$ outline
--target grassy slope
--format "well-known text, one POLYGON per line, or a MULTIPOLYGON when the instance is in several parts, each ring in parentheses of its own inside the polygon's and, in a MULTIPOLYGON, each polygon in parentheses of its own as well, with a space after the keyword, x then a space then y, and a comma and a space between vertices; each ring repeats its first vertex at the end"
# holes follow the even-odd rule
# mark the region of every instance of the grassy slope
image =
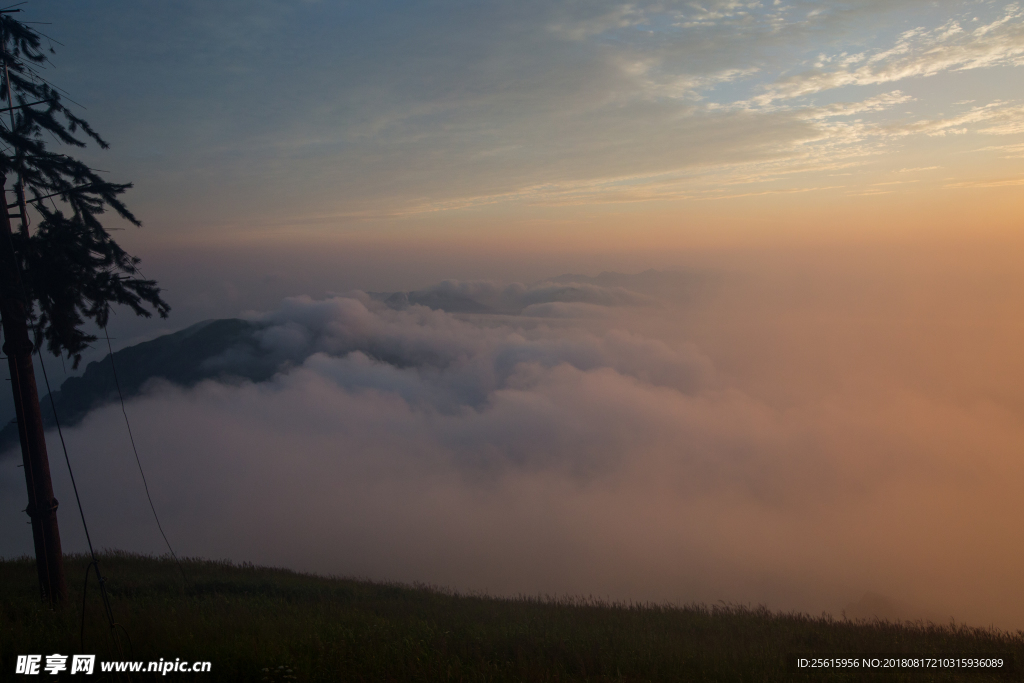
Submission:
MULTIPOLYGON (((786 652, 1011 652, 1024 665, 1024 632, 1012 635, 959 627, 854 623, 748 609, 629 607, 568 600, 504 599, 456 595, 435 590, 302 575, 290 571, 196 560, 185 561, 186 585, 172 561, 110 553, 101 559, 115 617, 131 637, 135 660, 182 659, 212 661, 214 673, 196 676, 195 680, 264 680, 263 668, 290 667, 298 681, 731 681, 866 680, 864 674, 799 676, 787 673, 782 658, 786 652)), ((66 558, 73 605, 60 614, 39 606, 34 563, 28 560, 0 561, 0 679, 25 678, 13 676, 15 654, 96 653, 100 659, 120 659, 114 652, 94 580, 89 588, 84 649, 78 644, 82 581, 87 561, 81 556, 66 558)), ((987 676, 910 673, 870 680, 989 680, 987 676)), ((154 680, 153 673, 135 680, 154 680)))

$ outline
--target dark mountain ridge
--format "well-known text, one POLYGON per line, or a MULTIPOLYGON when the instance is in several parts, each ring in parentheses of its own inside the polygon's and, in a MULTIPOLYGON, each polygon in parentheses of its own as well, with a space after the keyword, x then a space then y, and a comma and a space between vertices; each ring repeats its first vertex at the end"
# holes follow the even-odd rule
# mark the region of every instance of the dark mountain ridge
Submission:
MULTIPOLYGON (((148 379, 161 378, 182 386, 191 386, 202 380, 227 375, 238 376, 239 372, 225 372, 208 362, 233 349, 243 350, 258 358, 261 353, 253 333, 263 325, 238 319, 205 320, 174 333, 119 350, 113 354, 118 383, 125 398, 138 395, 148 379)), ((81 376, 68 378, 52 396, 63 427, 76 425, 92 410, 117 399, 117 387, 109 355, 102 360, 89 363, 81 376)), ((13 454, 19 440, 17 425, 12 419, 0 432, 0 453, 13 454)), ((275 369, 249 363, 246 379, 261 381, 270 377, 275 369)), ((56 425, 49 396, 40 400, 44 424, 48 429, 56 425)))

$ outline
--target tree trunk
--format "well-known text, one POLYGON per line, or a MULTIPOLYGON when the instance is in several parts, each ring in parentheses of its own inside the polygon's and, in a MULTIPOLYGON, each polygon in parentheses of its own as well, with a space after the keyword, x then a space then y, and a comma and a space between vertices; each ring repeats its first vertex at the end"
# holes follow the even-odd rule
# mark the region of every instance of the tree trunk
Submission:
MULTIPOLYGON (((67 601, 67 589, 64 575, 61 546, 56 513, 58 504, 53 494, 41 413, 32 357, 32 348, 27 325, 27 312, 16 255, 13 246, 11 221, 8 210, 0 210, 0 309, 4 339, 3 350, 8 360, 28 493, 27 513, 31 519, 38 575, 43 599, 53 606, 62 605, 67 601)), ((0 175, 0 186, 6 180, 0 175)), ((6 203, 6 192, 0 195, 6 203)))

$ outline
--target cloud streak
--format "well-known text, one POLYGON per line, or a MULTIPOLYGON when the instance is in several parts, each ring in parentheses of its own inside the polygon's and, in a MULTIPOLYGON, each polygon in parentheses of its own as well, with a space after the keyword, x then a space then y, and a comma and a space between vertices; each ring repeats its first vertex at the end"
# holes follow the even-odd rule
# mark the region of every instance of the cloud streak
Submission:
POLYGON ((965 30, 958 21, 950 21, 934 29, 916 28, 903 32, 893 47, 870 54, 843 55, 819 58, 816 70, 785 78, 767 87, 766 92, 753 98, 753 102, 764 107, 778 100, 792 99, 847 86, 860 86, 890 83, 910 78, 934 76, 947 71, 962 71, 1000 66, 1020 66, 1024 63, 1024 13, 1018 3, 1007 5, 1003 17, 971 30, 965 30), (828 70, 832 61, 841 68, 828 70))

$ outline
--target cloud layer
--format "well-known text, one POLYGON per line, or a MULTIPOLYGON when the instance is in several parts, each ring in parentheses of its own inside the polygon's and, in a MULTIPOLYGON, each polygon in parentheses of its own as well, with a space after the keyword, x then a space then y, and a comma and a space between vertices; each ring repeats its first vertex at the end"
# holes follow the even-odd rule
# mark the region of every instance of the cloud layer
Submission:
MULTIPOLYGON (((976 389, 951 376, 943 390, 896 379, 900 343, 875 344, 855 305, 821 286, 808 289, 825 304, 771 304, 779 279, 741 286, 743 297, 719 299, 704 312, 670 301, 625 307, 589 302, 602 316, 579 319, 497 314, 454 314, 413 304, 398 311, 362 293, 320 300, 293 297, 265 316, 259 344, 282 363, 273 380, 259 384, 207 382, 189 390, 157 383, 127 407, 164 526, 180 553, 276 564, 331 573, 437 583, 471 591, 590 594, 617 599, 762 601, 775 608, 838 612, 871 592, 908 606, 906 615, 1017 627, 1024 623, 1024 604, 1012 597, 1024 560, 1008 534, 1020 512, 1024 428, 1014 407, 1018 394, 976 389), (821 310, 846 311, 843 324, 822 325, 821 310), (834 377, 815 365, 829 357, 834 377), (696 337, 680 332, 703 321, 696 337), (758 376, 776 376, 767 392, 758 376)), ((119 410, 108 406, 66 434, 94 540, 101 545, 161 552, 133 465, 119 410)), ((4 554, 29 551, 30 539, 18 513, 24 487, 10 459, 0 481, 4 494, 4 554)), ((71 495, 61 469, 54 467, 66 546, 81 548, 71 495)), ((448 281, 439 290, 491 294, 532 289, 448 281)), ((955 340, 923 346, 950 362, 955 340)), ((960 311, 955 297, 945 297, 947 313, 960 311)), ((925 325, 904 339, 927 338, 925 325)))

